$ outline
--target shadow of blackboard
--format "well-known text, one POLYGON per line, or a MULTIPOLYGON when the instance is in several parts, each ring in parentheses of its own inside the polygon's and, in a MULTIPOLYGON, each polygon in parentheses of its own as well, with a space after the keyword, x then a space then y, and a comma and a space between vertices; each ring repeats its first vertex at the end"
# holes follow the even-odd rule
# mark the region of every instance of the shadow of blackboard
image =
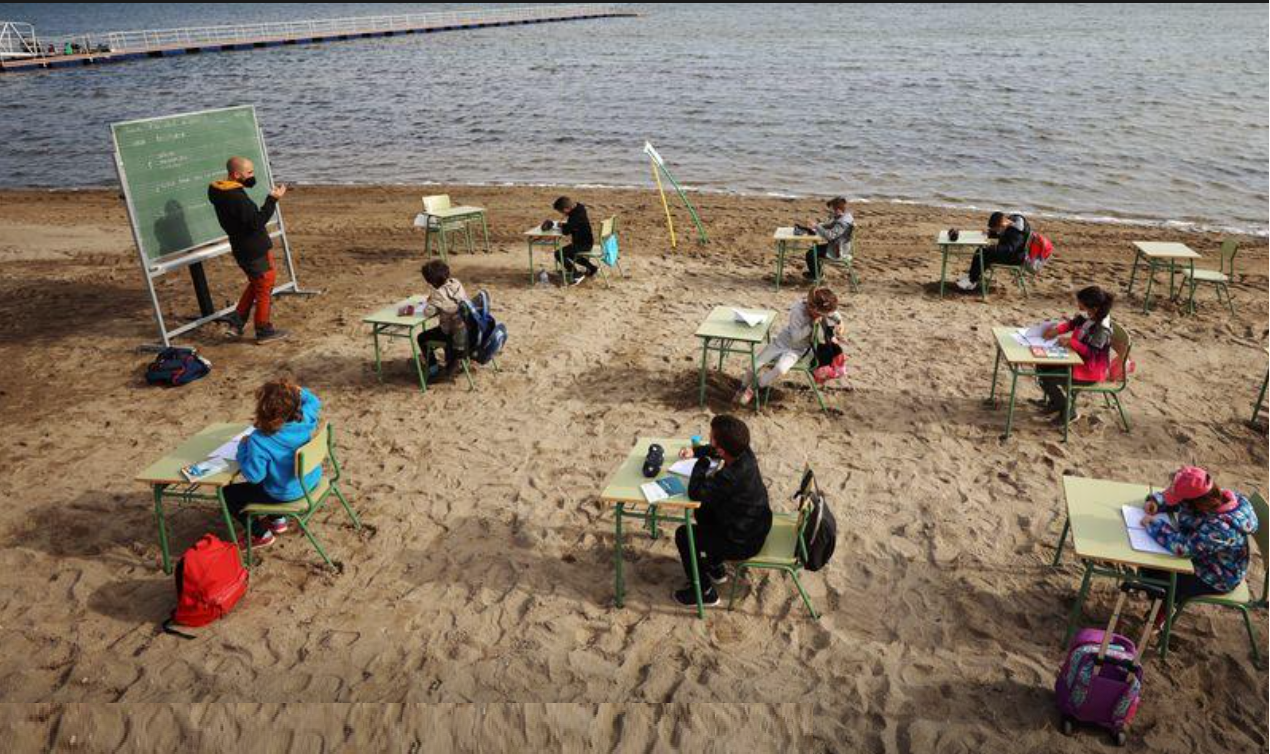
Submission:
MULTIPOLYGON (((154 234, 159 244, 159 257, 189 249, 194 245, 189 228, 184 206, 179 200, 169 199, 164 206, 164 214, 154 222, 154 234)), ((202 316, 209 316, 215 312, 215 306, 210 292, 202 263, 195 263, 188 267, 202 316)))

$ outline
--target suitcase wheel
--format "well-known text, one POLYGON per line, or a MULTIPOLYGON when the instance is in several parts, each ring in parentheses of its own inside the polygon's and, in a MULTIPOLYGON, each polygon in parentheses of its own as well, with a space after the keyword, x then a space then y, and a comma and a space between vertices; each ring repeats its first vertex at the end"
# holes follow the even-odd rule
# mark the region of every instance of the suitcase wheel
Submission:
POLYGON ((1113 735, 1113 741, 1117 747, 1124 747, 1127 743, 1127 731, 1123 730, 1116 731, 1113 735))
POLYGON ((1075 724, 1073 719, 1065 716, 1061 721, 1060 730, 1064 736, 1072 736, 1075 730, 1075 724))

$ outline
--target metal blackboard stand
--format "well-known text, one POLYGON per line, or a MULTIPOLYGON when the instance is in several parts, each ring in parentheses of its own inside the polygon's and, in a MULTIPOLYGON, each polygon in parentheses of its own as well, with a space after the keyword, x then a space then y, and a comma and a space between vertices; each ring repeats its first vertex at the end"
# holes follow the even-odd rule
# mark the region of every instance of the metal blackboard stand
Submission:
MULTIPOLYGON (((138 256, 151 300, 156 324, 160 335, 160 343, 142 344, 142 350, 156 350, 170 346, 172 340, 209 322, 218 321, 236 309, 234 305, 210 312, 202 309, 198 318, 171 329, 166 324, 155 286, 156 279, 176 270, 201 264, 231 251, 227 236, 159 260, 149 259, 145 252, 121 154, 116 141, 114 153, 115 166, 127 208, 138 256)), ((269 238, 281 241, 288 281, 274 287, 273 294, 318 295, 321 291, 300 288, 280 204, 275 210, 274 221, 270 224, 277 226, 269 230, 269 238)), ((267 149, 257 121, 257 134, 265 164, 269 165, 267 149)), ((207 291, 197 291, 199 274, 195 274, 193 280, 200 300, 207 291)), ((268 172, 272 183, 273 172, 270 165, 268 172)))

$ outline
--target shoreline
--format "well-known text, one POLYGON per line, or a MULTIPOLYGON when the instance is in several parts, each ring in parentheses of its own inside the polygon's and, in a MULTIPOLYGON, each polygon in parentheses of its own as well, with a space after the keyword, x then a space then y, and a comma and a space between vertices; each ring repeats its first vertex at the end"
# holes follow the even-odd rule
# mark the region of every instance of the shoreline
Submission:
MULTIPOLYGON (((1259 239, 1270 239, 1270 224, 1253 229, 1207 221, 1169 220, 1117 216, 1110 210, 1104 210, 1105 214, 1082 214, 1077 212, 1010 206, 1005 210, 1022 212, 1025 216, 1065 222, 1134 227, 1194 234, 1227 234, 1259 239)), ((426 182, 287 182, 288 185, 315 188, 397 189, 413 187, 437 187, 485 189, 557 189, 626 192, 654 192, 654 186, 592 183, 465 182, 430 181, 426 182)), ((997 208, 982 204, 928 201, 913 199, 847 195, 848 203, 858 204, 902 206, 951 213, 987 213, 997 208)), ((711 197, 804 201, 815 200, 822 195, 772 191, 761 192, 699 187, 685 184, 683 188, 687 194, 711 197)), ((0 186, 0 195, 25 192, 74 193, 117 190, 117 184, 74 186, 0 186)), ((673 197, 673 192, 668 190, 668 197, 673 197)))

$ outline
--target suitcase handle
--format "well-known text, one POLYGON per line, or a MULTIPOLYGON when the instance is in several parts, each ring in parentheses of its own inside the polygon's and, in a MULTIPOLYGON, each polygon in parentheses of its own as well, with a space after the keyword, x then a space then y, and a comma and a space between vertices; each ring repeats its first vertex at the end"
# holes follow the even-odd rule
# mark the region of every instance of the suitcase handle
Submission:
MULTIPOLYGON (((1096 664, 1100 665, 1108 661, 1106 655, 1125 603, 1130 592, 1139 590, 1137 585, 1122 584, 1111 618, 1106 629, 1095 660, 1096 664)), ((1152 597, 1150 610, 1142 632, 1141 638, 1136 647, 1136 652, 1129 668, 1141 665, 1141 659, 1145 653, 1153 632, 1155 620, 1163 603, 1163 598, 1149 588, 1142 590, 1152 597)), ((1110 662, 1119 665, 1126 661, 1118 661, 1113 658, 1110 662)))

